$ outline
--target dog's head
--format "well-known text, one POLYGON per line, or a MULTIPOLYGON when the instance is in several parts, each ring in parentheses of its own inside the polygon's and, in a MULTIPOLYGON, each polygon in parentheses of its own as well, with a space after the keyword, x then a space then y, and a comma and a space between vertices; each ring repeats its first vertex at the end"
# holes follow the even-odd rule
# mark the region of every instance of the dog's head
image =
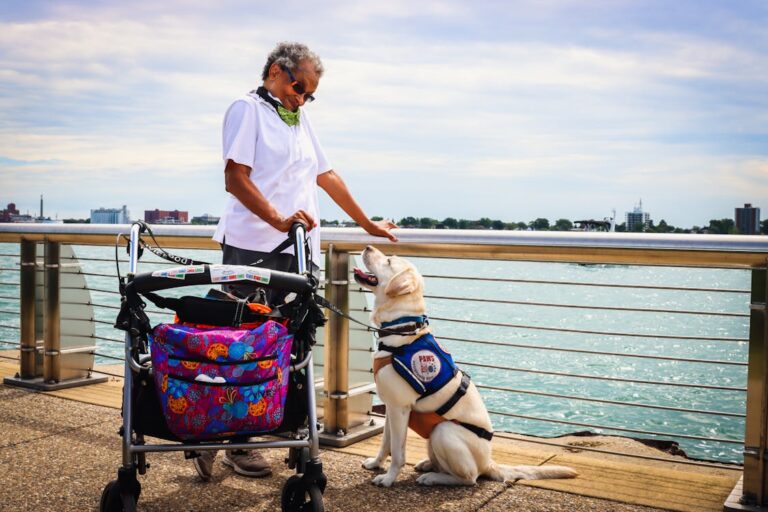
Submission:
POLYGON ((372 320, 379 325, 383 322, 391 321, 404 316, 421 315, 425 313, 425 304, 423 298, 423 279, 413 264, 402 258, 395 256, 387 256, 372 246, 367 246, 362 253, 362 260, 368 272, 354 268, 354 276, 357 283, 374 293, 375 299, 372 320))

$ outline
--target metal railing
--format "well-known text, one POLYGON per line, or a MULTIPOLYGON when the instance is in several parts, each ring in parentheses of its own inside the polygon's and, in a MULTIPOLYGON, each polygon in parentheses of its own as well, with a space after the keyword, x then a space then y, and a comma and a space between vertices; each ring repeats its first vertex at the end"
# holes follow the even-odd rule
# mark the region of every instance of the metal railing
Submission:
MULTIPOLYGON (((415 260, 426 278, 431 322, 439 339, 448 343, 459 364, 470 373, 487 402, 496 430, 527 434, 558 435, 580 429, 593 432, 678 440, 681 444, 720 445, 729 453, 744 450, 744 496, 756 503, 765 503, 766 402, 768 398, 768 338, 765 319, 768 237, 743 236, 405 230, 398 233, 401 243, 391 244, 355 229, 336 228, 322 230, 327 269, 326 294, 334 303, 364 318, 370 307, 349 308, 348 298, 368 293, 350 282, 350 259, 368 243, 389 252, 428 260, 415 260), (700 282, 677 285, 666 282, 595 282, 564 277, 489 275, 479 270, 492 266, 492 261, 574 263, 588 271, 600 265, 734 269, 750 275, 741 286, 718 286, 700 282), (737 307, 729 311, 708 309, 709 302, 685 304, 693 297, 728 297, 737 307), (634 301, 639 293, 686 295, 669 305, 653 302, 639 306, 634 301), (583 298, 596 291, 616 293, 619 299, 606 304, 583 298), (562 299, 534 292, 549 289, 575 290, 562 299), (703 418, 712 418, 707 435, 690 428, 703 418), (460 273, 445 269, 445 263, 465 263, 460 273), (686 325, 686 332, 670 332, 663 327, 686 325), (645 318, 633 325, 620 321, 631 316, 645 318), (724 435, 717 426, 729 426, 724 435)), ((325 360, 318 362, 325 377, 325 429, 344 432, 354 427, 347 406, 356 393, 370 393, 371 354, 374 346, 349 348, 347 338, 365 329, 333 316, 321 346, 325 360)), ((113 245, 117 232, 128 232, 128 226, 46 225, 0 225, 0 243, 41 242, 80 245, 113 245)), ((107 286, 88 286, 101 297, 88 301, 94 309, 96 355, 105 360, 121 360, 103 348, 123 341, 107 335, 117 303, 117 292, 107 286)), ((158 241, 165 248, 216 249, 211 227, 159 226, 153 228, 158 241)), ((0 302, 17 295, 4 290, 24 285, 24 279, 16 283, 19 266, 0 265, 0 302)), ((93 278, 114 278, 114 273, 85 267, 80 273, 93 278)), ((113 262, 111 258, 79 257, 80 261, 99 265, 113 262)), ((4 249, 5 262, 17 254, 4 249)), ((0 312, 1 328, 9 314, 0 312)), ((601 450, 580 446, 579 450, 601 450)))

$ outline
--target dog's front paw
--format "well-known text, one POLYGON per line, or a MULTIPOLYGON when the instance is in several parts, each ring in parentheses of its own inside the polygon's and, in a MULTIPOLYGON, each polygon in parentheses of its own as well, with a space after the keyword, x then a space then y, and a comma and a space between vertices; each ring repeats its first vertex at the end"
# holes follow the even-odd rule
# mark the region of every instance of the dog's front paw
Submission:
POLYGON ((395 477, 385 473, 377 476, 372 479, 372 484, 383 487, 391 487, 395 481, 395 477))
POLYGON ((433 470, 434 465, 433 465, 431 460, 429 459, 424 459, 416 464, 414 468, 416 472, 429 472, 433 470))
POLYGON ((382 464, 377 457, 373 457, 365 460, 362 464, 363 467, 368 470, 373 470, 382 469, 382 464))

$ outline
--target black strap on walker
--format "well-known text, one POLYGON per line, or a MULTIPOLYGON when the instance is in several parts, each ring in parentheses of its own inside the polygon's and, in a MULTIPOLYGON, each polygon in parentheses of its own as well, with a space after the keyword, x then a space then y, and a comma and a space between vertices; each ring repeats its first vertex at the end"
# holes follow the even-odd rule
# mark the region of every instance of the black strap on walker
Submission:
MULTIPOLYGON (((210 264, 209 262, 201 261, 190 258, 180 256, 170 253, 161 247, 157 241, 151 229, 144 221, 138 220, 135 223, 140 225, 149 235, 155 244, 155 246, 150 245, 140 238, 139 241, 140 258, 142 249, 146 249, 162 259, 185 266, 210 264)), ((274 249, 263 257, 255 262, 248 264, 248 266, 257 266, 274 258, 284 250, 293 244, 293 239, 289 236, 274 249)), ((128 237, 124 235, 124 239, 128 242, 128 237)))
MULTIPOLYGON (((171 262, 186 266, 210 264, 210 263, 179 256, 172 254, 161 248, 149 226, 144 221, 138 220, 133 223, 138 224, 141 228, 141 232, 146 231, 149 235, 157 247, 154 247, 143 240, 144 239, 139 238, 139 259, 142 252, 145 248, 157 256, 171 262)), ((124 238, 128 243, 129 240, 127 236, 123 235, 124 238)), ((130 250, 130 246, 129 242, 126 249, 130 250)))

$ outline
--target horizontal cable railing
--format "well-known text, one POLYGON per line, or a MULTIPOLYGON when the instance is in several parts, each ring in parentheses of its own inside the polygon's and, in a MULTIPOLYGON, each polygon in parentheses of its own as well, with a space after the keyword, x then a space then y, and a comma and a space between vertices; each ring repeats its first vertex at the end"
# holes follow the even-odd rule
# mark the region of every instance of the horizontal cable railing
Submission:
MULTIPOLYGON (((517 324, 490 322, 464 319, 429 316, 433 320, 439 320, 449 322, 457 322, 474 325, 523 329, 568 333, 589 334, 604 336, 613 336, 643 338, 653 338, 671 340, 693 340, 712 341, 735 342, 747 342, 748 338, 722 337, 687 335, 667 335, 655 333, 632 333, 613 331, 599 331, 556 327, 538 326, 526 324, 517 324)), ((372 312, 367 308, 357 310, 355 311, 366 312, 372 312)))
POLYGON ((447 300, 480 303, 531 306, 604 311, 608 311, 652 313, 665 313, 682 314, 703 316, 707 315, 711 316, 734 317, 748 318, 750 314, 742 313, 716 312, 661 309, 641 308, 630 308, 611 306, 564 304, 535 302, 527 301, 515 301, 492 299, 485 299, 470 297, 453 297, 430 295, 424 295, 425 299, 447 300))
POLYGON ((605 376, 590 375, 538 370, 486 364, 475 362, 456 360, 456 364, 481 368, 485 368, 503 371, 511 371, 530 374, 585 379, 601 380, 601 381, 662 386, 716 390, 733 391, 746 393, 747 389, 743 387, 715 386, 710 385, 672 382, 668 382, 656 380, 643 380, 605 376))
POLYGON ((564 420, 552 419, 504 412, 493 410, 488 410, 489 414, 495 415, 537 421, 542 421, 552 423, 574 426, 593 428, 599 430, 607 430, 611 431, 650 435, 662 437, 667 437, 696 440, 722 443, 739 445, 743 445, 743 440, 737 440, 722 438, 689 435, 670 432, 662 432, 628 428, 624 427, 608 425, 593 424, 564 420))
MULTIPOLYGON (((508 342, 498 342, 475 339, 460 338, 441 335, 441 340, 455 341, 483 345, 535 350, 569 353, 632 358, 653 360, 698 363, 719 365, 742 366, 746 367, 748 363, 739 361, 715 360, 653 355, 602 351, 557 347, 538 345, 521 344, 508 342)), ((367 331, 366 329, 350 328, 350 330, 367 331)))
POLYGON ((610 336, 665 339, 670 340, 693 340, 714 341, 737 342, 747 342, 748 338, 725 337, 690 335, 667 335, 655 333, 634 333, 603 331, 580 329, 575 329, 518 324, 472 320, 466 320, 432 316, 430 319, 449 322, 459 322, 474 325, 546 331, 568 333, 588 334, 604 336, 610 336))
POLYGON ((689 291, 715 293, 724 293, 749 294, 750 290, 744 289, 707 288, 697 287, 681 287, 635 284, 596 283, 567 281, 539 280, 522 279, 488 278, 477 276, 452 276, 428 274, 424 274, 423 277, 427 278, 449 280, 460 280, 477 282, 482 281, 498 283, 535 284, 587 287, 612 288, 633 289, 669 291, 689 291))
POLYGON ((551 393, 533 390, 510 388, 506 387, 477 384, 477 388, 503 392, 539 396, 567 400, 573 400, 603 404, 607 404, 639 408, 700 414, 707 415, 724 416, 741 418, 746 416, 741 413, 734 413, 726 411, 716 411, 675 407, 614 400, 601 399, 589 397, 551 393))

